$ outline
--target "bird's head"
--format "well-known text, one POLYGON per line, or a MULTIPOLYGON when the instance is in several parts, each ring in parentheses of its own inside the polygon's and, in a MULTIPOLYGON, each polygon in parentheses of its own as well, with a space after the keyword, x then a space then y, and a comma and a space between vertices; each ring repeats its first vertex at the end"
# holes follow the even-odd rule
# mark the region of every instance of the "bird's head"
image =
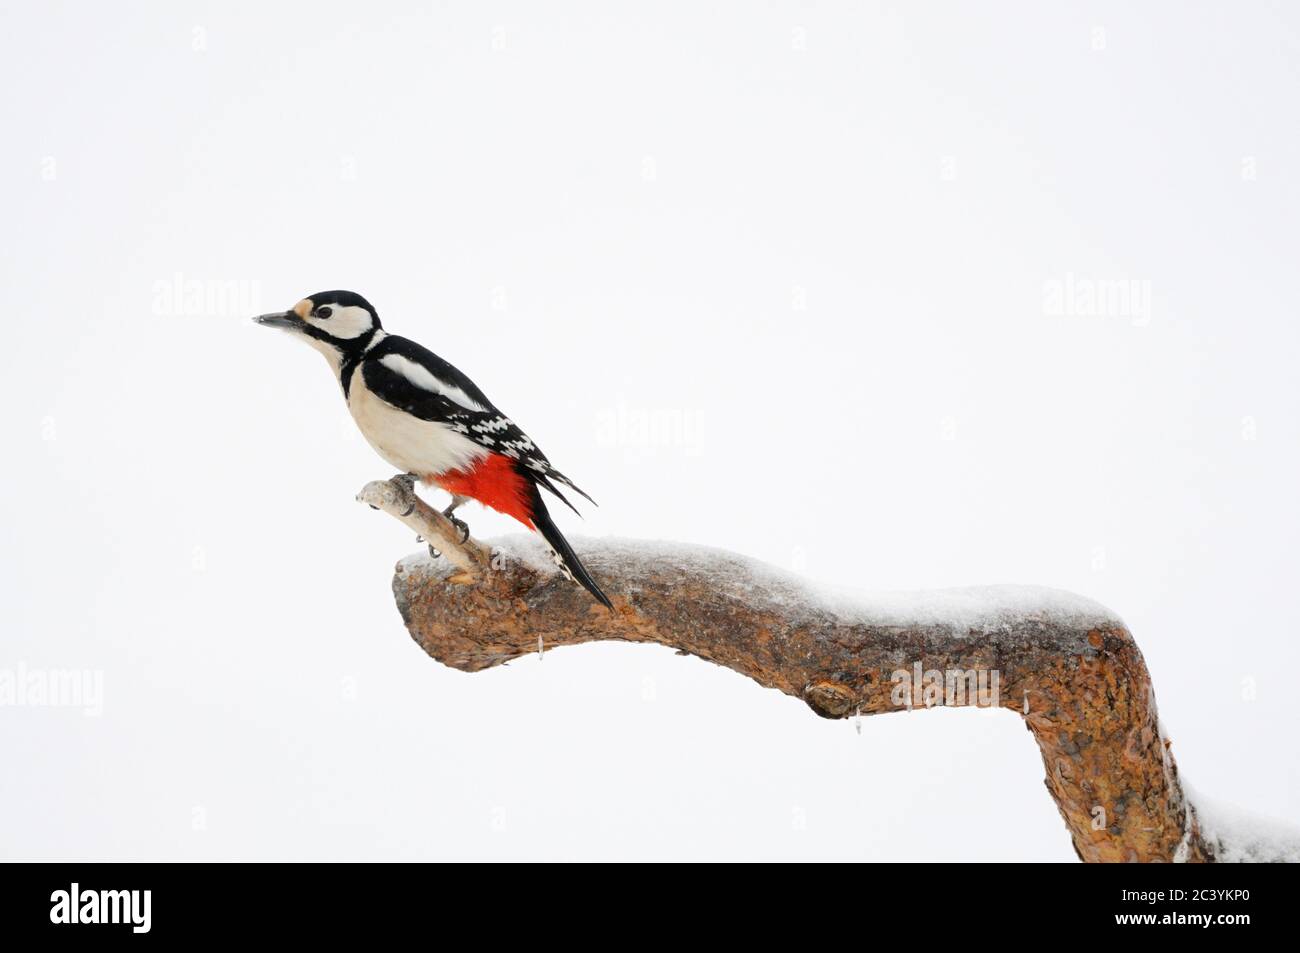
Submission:
POLYGON ((287 311, 260 315, 252 319, 260 325, 281 329, 302 337, 328 357, 333 357, 364 348, 380 329, 381 325, 375 308, 363 297, 353 292, 336 290, 317 293, 303 299, 287 311))

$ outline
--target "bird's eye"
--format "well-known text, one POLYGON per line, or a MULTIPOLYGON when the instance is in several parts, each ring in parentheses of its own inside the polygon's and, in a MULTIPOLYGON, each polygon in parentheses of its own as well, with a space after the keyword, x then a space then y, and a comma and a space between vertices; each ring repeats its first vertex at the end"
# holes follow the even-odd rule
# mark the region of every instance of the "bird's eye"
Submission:
POLYGON ((316 314, 317 317, 323 319, 328 319, 332 314, 332 308, 327 306, 317 309, 316 314))

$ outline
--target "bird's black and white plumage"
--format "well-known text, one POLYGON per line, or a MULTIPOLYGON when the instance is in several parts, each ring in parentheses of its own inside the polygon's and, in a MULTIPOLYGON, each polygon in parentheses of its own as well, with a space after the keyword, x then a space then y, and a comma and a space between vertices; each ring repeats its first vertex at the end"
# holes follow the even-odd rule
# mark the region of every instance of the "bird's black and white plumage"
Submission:
POLYGON ((560 486, 592 499, 556 468, 518 425, 501 412, 463 372, 414 341, 384 332, 375 309, 360 294, 328 290, 305 298, 287 312, 259 316, 258 323, 299 334, 325 356, 337 376, 351 414, 368 443, 389 463, 453 494, 452 509, 469 498, 513 517, 541 534, 552 548, 557 565, 607 607, 611 605, 552 520, 539 491, 548 490, 572 509, 560 486))

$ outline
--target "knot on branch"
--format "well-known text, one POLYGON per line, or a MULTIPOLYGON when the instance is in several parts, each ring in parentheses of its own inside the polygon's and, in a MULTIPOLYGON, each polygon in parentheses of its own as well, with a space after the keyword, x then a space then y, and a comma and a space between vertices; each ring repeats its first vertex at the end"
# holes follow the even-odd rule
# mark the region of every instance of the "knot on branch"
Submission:
POLYGON ((818 682, 807 687, 804 694, 805 700, 815 713, 824 718, 832 719, 845 718, 855 707, 855 698, 852 692, 840 685, 832 682, 818 682))

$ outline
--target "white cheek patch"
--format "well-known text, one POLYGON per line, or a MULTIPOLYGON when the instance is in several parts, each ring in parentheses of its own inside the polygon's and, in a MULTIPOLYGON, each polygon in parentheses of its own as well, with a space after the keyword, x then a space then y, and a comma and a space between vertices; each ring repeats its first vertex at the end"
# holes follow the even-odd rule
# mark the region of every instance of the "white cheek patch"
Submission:
POLYGON ((307 317, 307 322, 337 339, 346 340, 357 338, 372 328, 372 317, 366 309, 358 306, 341 307, 330 305, 333 314, 328 318, 307 317))
POLYGON ((388 354, 381 359, 381 364, 404 377, 409 383, 426 391, 444 396, 463 407, 481 412, 487 409, 468 396, 462 389, 440 379, 419 363, 399 354, 388 354))

